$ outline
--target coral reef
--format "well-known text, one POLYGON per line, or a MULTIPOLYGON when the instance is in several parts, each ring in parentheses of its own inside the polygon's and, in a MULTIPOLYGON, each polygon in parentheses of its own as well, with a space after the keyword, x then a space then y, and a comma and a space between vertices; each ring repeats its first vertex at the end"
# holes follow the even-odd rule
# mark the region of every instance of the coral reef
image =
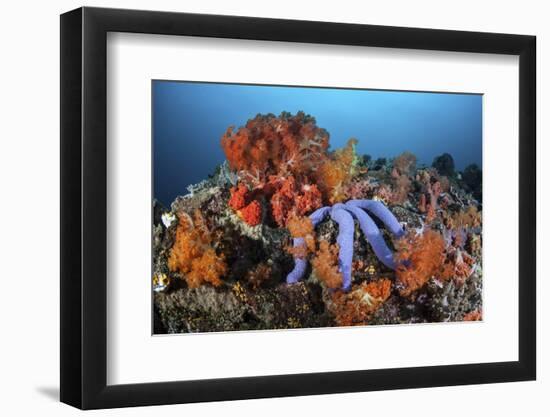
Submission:
POLYGON ((154 200, 152 233, 153 265, 152 278, 154 333, 171 333, 328 327, 333 326, 379 325, 482 320, 482 177, 480 168, 472 164, 459 172, 450 153, 436 156, 430 166, 422 165, 411 152, 374 160, 369 155, 357 155, 358 141, 352 138, 341 149, 330 149, 329 132, 316 125, 316 119, 302 112, 294 114, 284 112, 279 115, 258 115, 239 128, 230 127, 220 138, 226 159, 208 178, 190 186, 167 207, 154 200))

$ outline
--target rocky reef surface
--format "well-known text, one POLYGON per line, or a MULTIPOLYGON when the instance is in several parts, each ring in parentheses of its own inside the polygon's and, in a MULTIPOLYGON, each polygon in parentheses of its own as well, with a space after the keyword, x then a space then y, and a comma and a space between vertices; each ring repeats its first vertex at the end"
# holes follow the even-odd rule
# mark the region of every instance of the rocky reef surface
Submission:
POLYGON ((356 155, 354 139, 343 149, 329 151, 328 133, 317 126, 313 118, 302 113, 259 116, 237 130, 229 128, 221 140, 227 159, 210 178, 192 186, 167 207, 154 200, 153 233, 154 333, 174 333, 303 328, 360 325, 375 325, 482 320, 482 260, 481 171, 473 164, 461 172, 456 171, 451 154, 435 157, 432 166, 418 166, 415 156, 407 151, 392 158, 373 160, 367 155, 356 155), (402 227, 402 235, 393 235, 379 218, 372 216, 375 232, 379 233, 394 256, 391 265, 381 261, 373 249, 373 237, 364 233, 359 222, 353 222, 352 242, 351 286, 344 288, 342 249, 340 245, 341 225, 328 215, 315 225, 309 216, 321 207, 344 203, 350 200, 377 201, 389 210, 402 227), (298 260, 307 260, 304 272, 296 282, 289 283, 288 277, 298 260))

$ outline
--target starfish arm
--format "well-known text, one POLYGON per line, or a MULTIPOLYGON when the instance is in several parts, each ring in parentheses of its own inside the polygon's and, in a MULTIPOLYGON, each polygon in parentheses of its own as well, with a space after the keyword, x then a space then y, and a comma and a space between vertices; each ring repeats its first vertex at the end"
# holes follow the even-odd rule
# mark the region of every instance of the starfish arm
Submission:
POLYGON ((366 212, 359 208, 352 205, 346 205, 347 210, 352 213, 359 223, 359 225, 365 237, 373 249, 374 253, 380 261, 390 269, 395 269, 395 264, 392 251, 388 247, 377 225, 366 212))
POLYGON ((326 216, 330 211, 331 211, 332 207, 323 207, 318 209, 312 213, 309 217, 314 227, 318 225, 326 216))
MULTIPOLYGON (((295 265, 293 269, 287 276, 286 281, 288 284, 292 284, 298 282, 303 276, 305 272, 307 265, 307 260, 304 258, 295 257, 294 259, 295 265)), ((301 246, 305 244, 304 238, 294 238, 293 243, 294 247, 301 246)))
POLYGON ((337 238, 337 242, 339 246, 339 268, 343 278, 343 283, 342 288, 347 291, 351 288, 351 273, 353 253, 354 225, 354 220, 343 204, 337 204, 333 206, 331 213, 331 218, 338 223, 339 229, 339 233, 337 238))
POLYGON ((395 217, 385 205, 378 201, 372 200, 349 200, 346 204, 346 206, 351 207, 358 207, 368 211, 379 219, 384 223, 386 227, 393 235, 397 237, 401 237, 404 235, 404 231, 401 225, 395 217))
MULTIPOLYGON (((307 260, 305 259, 294 257, 295 265, 292 271, 287 275, 286 282, 289 284, 298 282, 303 276, 306 270, 307 264, 307 260)), ((318 225, 326 216, 330 211, 332 207, 322 207, 315 211, 309 216, 311 220, 314 227, 318 225)), ((293 245, 296 249, 296 247, 302 246, 306 243, 303 238, 293 238, 293 245)))

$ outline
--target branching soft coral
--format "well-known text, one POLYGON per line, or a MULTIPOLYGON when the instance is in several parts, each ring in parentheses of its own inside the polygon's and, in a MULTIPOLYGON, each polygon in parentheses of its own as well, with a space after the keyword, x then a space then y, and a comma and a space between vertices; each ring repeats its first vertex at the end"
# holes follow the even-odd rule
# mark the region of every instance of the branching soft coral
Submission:
POLYGON ((364 282, 354 288, 348 293, 337 291, 332 296, 332 301, 329 305, 329 310, 334 314, 336 323, 340 326, 348 326, 369 324, 368 322, 373 313, 388 299, 391 293, 391 281, 388 278, 368 283, 364 282))
MULTIPOLYGON (((396 272, 397 281, 399 282, 401 295, 408 296, 418 289, 425 285, 431 278, 439 274, 443 270, 445 259, 445 242, 442 236, 437 232, 427 228, 423 233, 418 234, 415 232, 410 233, 402 239, 397 242, 397 252, 395 257, 397 265, 396 272)), ((444 278, 448 278, 446 273, 444 278)))
POLYGON ((420 195, 418 208, 420 212, 426 214, 426 222, 429 223, 433 221, 437 215, 438 203, 438 199, 441 193, 441 185, 439 181, 432 183, 428 182, 425 188, 426 192, 420 195))
POLYGON ((271 114, 257 116, 235 132, 233 128, 229 128, 220 141, 231 169, 237 172, 240 183, 233 189, 229 204, 250 225, 258 224, 262 220, 261 204, 257 203, 250 207, 247 206, 262 197, 269 202, 273 219, 282 228, 290 216, 295 215, 302 216, 314 210, 322 205, 322 194, 315 182, 315 172, 328 158, 328 133, 316 125, 315 119, 299 111, 295 116, 284 112, 278 117, 271 114))
POLYGON ((175 241, 170 253, 168 261, 169 271, 181 273, 190 288, 195 288, 205 283, 209 283, 217 287, 222 284, 220 277, 226 274, 227 268, 223 256, 217 255, 212 243, 212 239, 211 234, 206 225, 204 220, 199 211, 194 212, 193 220, 189 215, 181 215, 179 219, 179 223, 177 228, 175 241))
POLYGON ((343 277, 338 267, 338 258, 339 248, 337 244, 331 245, 326 241, 320 241, 319 249, 311 262, 314 274, 328 288, 334 289, 342 286, 343 277))
POLYGON ((395 204, 402 204, 408 199, 408 195, 411 189, 412 184, 410 180, 407 175, 399 174, 393 169, 392 176, 394 184, 394 188, 391 195, 391 202, 395 204))
POLYGON ((408 195, 412 187, 412 183, 409 176, 413 174, 416 168, 416 156, 409 152, 405 152, 397 156, 393 161, 393 168, 391 174, 393 182, 393 189, 389 198, 390 202, 394 204, 402 204, 408 199, 408 195))
POLYGON ((477 207, 473 206, 469 206, 464 210, 459 211, 456 213, 449 219, 450 221, 448 226, 451 228, 475 228, 481 226, 482 218, 481 212, 478 211, 477 207))
POLYGON ((404 175, 409 176, 413 174, 416 168, 416 164, 417 160, 416 156, 410 152, 404 152, 396 157, 393 161, 393 167, 399 175, 404 175))
POLYGON ((447 281, 451 279, 458 285, 462 285, 471 276, 474 266, 474 258, 467 253, 460 245, 458 240, 454 240, 451 244, 447 245, 442 235, 434 230, 427 229, 422 233, 412 232, 397 242, 396 264, 397 262, 396 275, 400 290, 401 296, 409 296, 422 287, 432 278, 442 281, 447 281))
POLYGON ((344 187, 358 173, 357 166, 358 160, 355 148, 357 143, 357 139, 350 139, 345 147, 337 150, 327 159, 323 163, 316 174, 317 182, 326 197, 327 196, 328 202, 332 204, 342 201, 347 198, 344 192, 344 187))
POLYGON ((239 173, 242 180, 253 186, 265 183, 270 175, 276 175, 289 174, 298 176, 308 172, 325 158, 329 137, 327 132, 316 125, 314 118, 299 111, 295 116, 284 112, 278 117, 272 114, 264 115, 257 115, 254 119, 250 119, 245 126, 240 128, 235 132, 233 127, 229 128, 221 139, 221 144, 231 168, 239 173))

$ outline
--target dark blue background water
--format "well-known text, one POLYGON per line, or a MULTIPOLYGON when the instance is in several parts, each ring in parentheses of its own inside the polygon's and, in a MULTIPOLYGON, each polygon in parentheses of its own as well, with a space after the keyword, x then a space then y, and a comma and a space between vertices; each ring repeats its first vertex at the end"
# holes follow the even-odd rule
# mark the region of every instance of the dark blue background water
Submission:
POLYGON ((452 155, 459 170, 471 163, 482 165, 482 96, 478 95, 314 88, 306 88, 157 81, 153 81, 153 143, 154 165, 154 197, 168 206, 176 196, 186 194, 186 187, 207 177, 225 159, 219 140, 229 125, 241 126, 258 113, 273 113, 278 115, 283 111, 295 113, 301 110, 316 117, 317 125, 329 131, 331 148, 342 147, 352 136, 359 140, 357 151, 361 154, 370 154, 373 158, 394 157, 406 150, 414 153, 420 163, 431 164, 435 156, 447 152, 452 155))

